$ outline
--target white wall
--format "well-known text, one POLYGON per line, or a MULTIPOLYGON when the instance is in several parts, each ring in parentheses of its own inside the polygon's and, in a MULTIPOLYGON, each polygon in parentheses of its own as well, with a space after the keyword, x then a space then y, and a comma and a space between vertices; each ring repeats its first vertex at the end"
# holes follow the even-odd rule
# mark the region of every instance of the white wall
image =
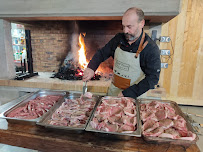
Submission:
POLYGON ((11 32, 11 23, 8 21, 7 21, 0 19, 0 79, 11 79, 15 78, 15 69, 13 53, 12 47, 11 32))

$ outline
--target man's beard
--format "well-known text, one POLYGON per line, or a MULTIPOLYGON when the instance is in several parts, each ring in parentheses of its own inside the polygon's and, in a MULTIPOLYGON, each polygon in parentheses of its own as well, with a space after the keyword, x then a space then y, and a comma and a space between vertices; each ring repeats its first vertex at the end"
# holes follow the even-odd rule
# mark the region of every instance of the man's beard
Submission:
POLYGON ((126 40, 131 41, 133 41, 138 38, 138 37, 131 34, 125 33, 124 33, 126 40))

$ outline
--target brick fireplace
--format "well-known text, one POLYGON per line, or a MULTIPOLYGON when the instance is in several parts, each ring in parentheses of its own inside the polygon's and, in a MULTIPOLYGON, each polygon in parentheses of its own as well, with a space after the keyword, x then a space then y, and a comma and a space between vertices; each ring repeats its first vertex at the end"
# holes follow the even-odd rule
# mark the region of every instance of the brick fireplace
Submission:
MULTIPOLYGON (((97 50, 102 47, 117 33, 122 31, 121 20, 109 20, 107 21, 47 21, 25 22, 25 29, 29 29, 31 33, 31 43, 32 47, 33 65, 34 71, 43 72, 50 72, 57 71, 67 55, 71 51, 77 52, 79 50, 74 50, 74 45, 78 45, 77 42, 73 42, 72 38, 74 33, 78 34, 81 33, 86 33, 84 39, 86 50, 86 57, 88 62, 97 50)), ((107 72, 110 72, 112 68, 112 64, 113 60, 111 58, 106 61, 100 65, 100 69, 102 69, 107 72)))
POLYGON ((166 0, 162 1, 158 0, 154 1, 145 0, 145 1, 118 0, 106 1, 108 0, 100 1, 93 1, 89 0, 85 1, 70 0, 68 3, 63 0, 53 1, 44 0, 46 1, 14 1, 1 1, 0 10, 0 46, 1 48, 0 53, 1 62, 0 71, 1 75, 0 78, 7 79, 12 79, 15 75, 15 66, 9 62, 13 59, 13 55, 11 51, 11 47, 10 22, 26 23, 25 27, 31 30, 32 43, 33 55, 34 71, 55 71, 63 58, 71 47, 70 46, 70 40, 72 32, 71 22, 75 21, 79 22, 80 30, 86 32, 86 38, 85 36, 86 45, 90 48, 87 53, 87 58, 90 59, 93 55, 88 53, 90 49, 92 53, 102 46, 112 38, 114 34, 121 30, 119 22, 124 12, 129 8, 135 6, 143 9, 146 19, 151 23, 165 23, 175 17, 179 12, 180 4, 180 0, 166 0), (108 22, 117 26, 106 26, 108 22), (86 28, 83 28, 82 24, 86 24, 86 28))

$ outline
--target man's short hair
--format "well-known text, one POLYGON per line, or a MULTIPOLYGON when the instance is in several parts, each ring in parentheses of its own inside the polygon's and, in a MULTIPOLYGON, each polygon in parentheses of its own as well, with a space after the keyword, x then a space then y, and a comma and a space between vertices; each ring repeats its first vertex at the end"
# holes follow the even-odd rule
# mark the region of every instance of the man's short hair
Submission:
POLYGON ((144 11, 143 13, 142 9, 136 7, 132 7, 127 10, 126 11, 124 14, 130 11, 133 11, 137 13, 135 14, 137 14, 139 19, 137 20, 142 21, 144 18, 144 11))

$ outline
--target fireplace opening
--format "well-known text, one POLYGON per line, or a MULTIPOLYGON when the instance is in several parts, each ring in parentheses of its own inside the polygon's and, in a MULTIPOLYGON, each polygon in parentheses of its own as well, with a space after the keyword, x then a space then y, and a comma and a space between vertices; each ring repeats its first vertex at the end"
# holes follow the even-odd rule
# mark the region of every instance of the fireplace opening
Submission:
MULTIPOLYGON (((82 80, 83 72, 87 65, 90 60, 98 49, 102 48, 112 38, 118 33, 122 31, 121 21, 113 20, 104 21, 98 20, 93 21, 26 21, 25 28, 31 31, 32 50, 33 62, 33 67, 35 71, 42 72, 54 72, 54 75, 51 77, 56 77, 65 80, 82 80), (80 34, 85 48, 85 52, 84 52, 86 60, 83 66, 79 62, 79 51, 81 47, 79 40, 80 34)), ((95 75, 92 80, 98 80, 101 78, 99 77, 112 78, 113 60, 114 59, 110 58, 102 63, 97 70, 95 75)))
MULTIPOLYGON (((58 78, 64 80, 80 80, 82 79, 84 70, 87 68, 88 63, 86 57, 86 48, 84 40, 86 33, 80 33, 78 37, 78 28, 76 27, 72 36, 71 41, 71 49, 68 53, 68 54, 62 64, 59 68, 58 72, 54 74, 53 75, 51 78, 58 78)), ((100 72, 96 72, 94 76, 91 80, 100 80, 98 79, 102 76, 98 73, 100 72)))

